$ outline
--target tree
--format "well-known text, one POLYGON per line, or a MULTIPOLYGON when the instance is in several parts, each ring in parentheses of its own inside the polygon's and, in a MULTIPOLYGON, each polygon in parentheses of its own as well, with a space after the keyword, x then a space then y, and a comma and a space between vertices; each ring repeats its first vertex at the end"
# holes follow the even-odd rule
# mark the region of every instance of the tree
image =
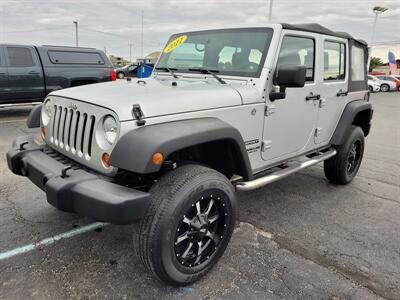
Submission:
POLYGON ((375 68, 379 66, 383 65, 383 63, 381 59, 377 57, 372 57, 370 61, 369 71, 371 72, 375 68))

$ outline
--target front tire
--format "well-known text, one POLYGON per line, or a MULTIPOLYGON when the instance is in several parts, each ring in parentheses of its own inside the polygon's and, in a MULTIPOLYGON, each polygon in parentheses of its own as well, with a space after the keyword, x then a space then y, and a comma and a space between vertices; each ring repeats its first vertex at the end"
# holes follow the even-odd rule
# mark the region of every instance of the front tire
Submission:
POLYGON ((382 84, 380 88, 381 92, 388 92, 390 90, 390 86, 387 84, 382 84))
POLYGON ((227 178, 215 170, 196 165, 185 165, 169 172, 153 185, 150 191, 152 198, 145 217, 135 229, 134 238, 136 252, 148 270, 153 273, 156 277, 167 284, 177 286, 189 284, 204 276, 217 262, 224 252, 233 232, 236 216, 236 200, 234 188, 227 178))
POLYGON ((364 134, 361 128, 357 126, 352 126, 352 127, 345 142, 341 145, 336 148, 337 154, 333 157, 329 159, 324 161, 324 172, 327 179, 333 183, 338 184, 344 185, 349 183, 353 180, 357 173, 359 169, 363 157, 365 142, 364 134))

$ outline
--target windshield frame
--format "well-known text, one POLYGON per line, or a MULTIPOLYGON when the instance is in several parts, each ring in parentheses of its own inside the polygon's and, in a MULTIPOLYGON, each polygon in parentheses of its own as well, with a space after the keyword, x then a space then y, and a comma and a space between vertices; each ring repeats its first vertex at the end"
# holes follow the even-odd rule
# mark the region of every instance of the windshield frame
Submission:
MULTIPOLYGON (((169 43, 178 37, 184 35, 199 35, 209 33, 237 32, 243 33, 244 32, 265 32, 267 35, 265 46, 262 52, 262 56, 260 62, 256 71, 254 72, 232 71, 218 70, 217 75, 230 76, 244 77, 249 78, 259 78, 261 75, 274 33, 274 29, 271 27, 248 27, 244 28, 237 28, 217 29, 197 31, 184 32, 173 34, 168 40, 154 68, 160 67, 161 68, 167 67, 168 68, 175 68, 172 66, 167 66, 159 65, 161 59, 165 53, 165 49, 169 43)), ((178 70, 174 70, 175 73, 183 73, 198 74, 200 73, 195 71, 191 71, 188 69, 184 69, 178 68, 178 70)))

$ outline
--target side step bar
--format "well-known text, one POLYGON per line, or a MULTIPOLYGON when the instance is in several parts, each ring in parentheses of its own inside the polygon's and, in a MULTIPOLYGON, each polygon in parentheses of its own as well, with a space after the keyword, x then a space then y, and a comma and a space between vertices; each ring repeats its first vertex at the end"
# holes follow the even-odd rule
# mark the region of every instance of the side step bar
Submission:
POLYGON ((251 181, 241 182, 236 182, 236 189, 239 191, 250 191, 259 188, 288 176, 303 169, 310 167, 332 157, 337 153, 335 149, 331 149, 325 152, 320 152, 315 156, 303 162, 297 164, 259 178, 255 179, 251 181))

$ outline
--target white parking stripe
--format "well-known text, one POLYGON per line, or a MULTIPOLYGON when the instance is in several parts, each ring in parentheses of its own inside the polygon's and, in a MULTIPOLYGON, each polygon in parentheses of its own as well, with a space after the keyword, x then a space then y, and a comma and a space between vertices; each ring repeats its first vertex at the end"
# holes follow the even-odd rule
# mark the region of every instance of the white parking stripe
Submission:
POLYGON ((14 123, 17 122, 26 122, 26 119, 10 119, 12 120, 8 120, 0 121, 0 124, 14 123))
POLYGON ((32 251, 41 246, 44 246, 52 244, 57 241, 64 239, 70 238, 77 235, 90 231, 107 226, 109 223, 96 222, 67 232, 44 239, 36 243, 23 246, 16 248, 12 250, 0 253, 0 261, 6 259, 10 258, 17 255, 32 251))

